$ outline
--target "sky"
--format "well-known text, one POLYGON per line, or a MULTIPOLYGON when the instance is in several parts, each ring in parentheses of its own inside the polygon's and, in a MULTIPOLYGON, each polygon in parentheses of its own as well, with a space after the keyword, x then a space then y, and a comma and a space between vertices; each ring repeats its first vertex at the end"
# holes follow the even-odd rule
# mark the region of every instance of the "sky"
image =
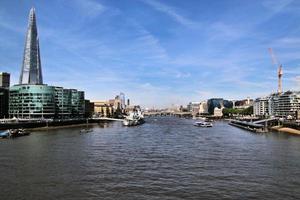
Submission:
POLYGON ((87 99, 96 100, 110 99, 122 91, 134 103, 150 108, 162 108, 174 105, 185 105, 191 101, 200 101, 210 98, 219 97, 232 100, 265 96, 277 90, 277 68, 273 63, 267 48, 272 48, 278 60, 283 66, 283 90, 300 90, 300 0, 224 0, 220 1, 202 0, 90 0, 53 0, 49 1, 33 0, 0 0, 0 71, 11 72, 11 84, 17 84, 21 68, 29 11, 31 7, 35 7, 36 11, 44 84, 52 85, 83 90, 87 99))

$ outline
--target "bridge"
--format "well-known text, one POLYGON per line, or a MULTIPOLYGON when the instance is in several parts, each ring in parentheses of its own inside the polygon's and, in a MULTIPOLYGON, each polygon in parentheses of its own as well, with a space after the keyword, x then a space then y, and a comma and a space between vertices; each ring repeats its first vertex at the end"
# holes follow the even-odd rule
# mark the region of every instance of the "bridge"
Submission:
POLYGON ((156 111, 158 112, 152 111, 154 112, 146 112, 145 111, 144 116, 171 116, 186 117, 190 117, 192 116, 192 112, 182 112, 166 111, 156 111))

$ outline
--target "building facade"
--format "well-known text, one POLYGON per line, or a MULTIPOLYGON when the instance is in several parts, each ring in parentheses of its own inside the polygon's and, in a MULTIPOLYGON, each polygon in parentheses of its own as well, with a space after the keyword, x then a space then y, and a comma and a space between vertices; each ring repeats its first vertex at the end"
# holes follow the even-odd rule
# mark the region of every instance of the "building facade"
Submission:
POLYGON ((7 88, 1 87, 0 88, 0 118, 8 118, 9 116, 8 112, 9 108, 9 90, 7 88))
POLYGON ((84 117, 85 111, 84 96, 84 92, 71 89, 65 89, 61 87, 50 86, 46 85, 33 85, 26 84, 22 85, 15 85, 10 88, 9 101, 9 116, 11 117, 31 119, 61 119, 76 118, 80 118, 84 117))
POLYGON ((199 110, 200 102, 190 102, 187 106, 187 108, 188 112, 192 112, 193 115, 198 115, 199 114, 199 110))
POLYGON ((72 102, 71 90, 69 89, 65 89, 61 87, 55 87, 55 118, 62 119, 64 119, 71 118, 72 110, 72 105, 71 100, 72 102))
POLYGON ((297 92, 287 91, 287 92, 280 94, 274 95, 270 102, 272 110, 271 109, 270 115, 272 115, 278 117, 287 117, 289 116, 293 118, 296 118, 297 112, 299 112, 300 110, 300 93, 298 90, 297 92))
POLYGON ((10 74, 6 72, 1 72, 0 75, 0 87, 5 88, 9 88, 10 86, 10 74))
POLYGON ((10 74, 6 72, 1 72, 0 75, 0 118, 8 118, 9 116, 8 112, 9 108, 9 94, 10 78, 10 74))
POLYGON ((84 116, 85 112, 84 110, 85 106, 84 97, 84 93, 83 91, 79 91, 75 89, 70 89, 71 91, 71 103, 72 109, 71 114, 72 118, 76 118, 78 117, 80 118, 84 116))
POLYGON ((233 101, 233 108, 240 109, 245 109, 253 105, 253 101, 254 103, 253 99, 250 99, 249 97, 246 99, 233 101))
POLYGON ((208 113, 208 106, 207 101, 202 101, 199 106, 199 114, 202 115, 200 114, 204 115, 207 115, 208 113))
POLYGON ((94 111, 94 102, 90 102, 90 100, 85 100, 85 116, 86 118, 91 117, 93 117, 94 111))
POLYGON ((28 21, 28 25, 25 43, 23 61, 19 82, 19 84, 43 84, 42 70, 41 65, 40 52, 39 45, 39 41, 37 29, 36 20, 35 9, 31 8, 28 21))
POLYGON ((288 118, 292 118, 296 119, 300 110, 300 91, 288 91, 281 94, 278 93, 272 94, 270 96, 262 98, 259 98, 254 101, 253 109, 255 117, 256 116, 270 116, 288 118))
POLYGON ((233 107, 233 103, 231 101, 225 100, 222 98, 212 98, 207 101, 208 112, 210 115, 214 115, 214 111, 216 107, 220 109, 225 108, 231 108, 233 107))
POLYGON ((26 119, 35 118, 49 118, 53 119, 55 116, 55 91, 54 87, 45 85, 15 85, 10 88, 9 101, 9 115, 12 119, 13 117, 22 118, 28 118, 26 119))
POLYGON ((264 98, 259 98, 255 99, 253 106, 253 114, 256 116, 265 116, 269 115, 269 98, 267 97, 262 97, 264 98))
POLYGON ((111 101, 94 101, 91 103, 94 103, 94 113, 96 116, 97 117, 108 117, 113 116, 114 112, 114 105, 109 102, 111 101))

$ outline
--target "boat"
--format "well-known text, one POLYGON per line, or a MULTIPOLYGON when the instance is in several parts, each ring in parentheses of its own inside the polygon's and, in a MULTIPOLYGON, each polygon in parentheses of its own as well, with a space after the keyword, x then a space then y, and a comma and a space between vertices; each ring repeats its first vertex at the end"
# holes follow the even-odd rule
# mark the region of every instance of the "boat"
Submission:
POLYGON ((203 121, 198 121, 200 122, 196 122, 195 121, 194 126, 201 127, 213 127, 213 124, 212 123, 203 121))
POLYGON ((14 138, 23 136, 27 136, 30 135, 30 132, 27 131, 23 129, 10 129, 5 131, 4 131, 0 133, 0 138, 14 138))
POLYGON ((83 129, 82 130, 81 128, 80 133, 85 133, 92 132, 94 130, 87 128, 83 129))
POLYGON ((9 130, 10 134, 10 137, 13 138, 18 137, 31 135, 29 134, 31 133, 23 129, 11 129, 9 130))
POLYGON ((11 135, 10 134, 9 130, 5 130, 5 131, 0 132, 0 138, 7 138, 11 135))
POLYGON ((140 109, 136 109, 136 110, 130 112, 129 115, 124 118, 123 123, 124 126, 134 126, 139 125, 144 123, 144 117, 140 109))
POLYGON ((88 118, 86 121, 86 128, 81 129, 80 132, 81 133, 86 133, 91 132, 94 130, 90 128, 88 128, 88 118))

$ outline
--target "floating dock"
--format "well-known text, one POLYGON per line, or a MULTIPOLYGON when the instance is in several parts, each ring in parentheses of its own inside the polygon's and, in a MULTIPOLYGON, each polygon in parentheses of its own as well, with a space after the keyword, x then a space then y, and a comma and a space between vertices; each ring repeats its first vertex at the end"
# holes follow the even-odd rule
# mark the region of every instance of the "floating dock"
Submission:
POLYGON ((263 133, 268 132, 266 127, 264 125, 251 122, 235 120, 231 120, 229 123, 229 125, 236 126, 236 127, 244 129, 250 131, 257 133, 263 133))

